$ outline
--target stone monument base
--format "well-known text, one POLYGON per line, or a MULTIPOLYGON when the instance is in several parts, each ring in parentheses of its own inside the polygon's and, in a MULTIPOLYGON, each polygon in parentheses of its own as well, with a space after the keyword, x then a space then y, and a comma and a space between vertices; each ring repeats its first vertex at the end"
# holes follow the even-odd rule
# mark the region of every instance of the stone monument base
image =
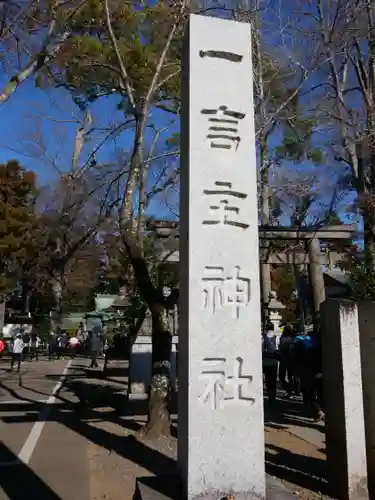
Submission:
MULTIPOLYGON (((181 484, 179 480, 176 476, 164 476, 160 477, 146 477, 137 479, 135 492, 132 500, 182 500, 181 484)), ((266 475, 266 496, 267 500, 291 500, 296 498, 293 494, 281 481, 271 476, 266 475)), ((234 493, 235 500, 259 500, 259 498, 249 493, 234 493)), ((213 496, 197 497, 197 500, 222 500, 218 495, 213 496)))

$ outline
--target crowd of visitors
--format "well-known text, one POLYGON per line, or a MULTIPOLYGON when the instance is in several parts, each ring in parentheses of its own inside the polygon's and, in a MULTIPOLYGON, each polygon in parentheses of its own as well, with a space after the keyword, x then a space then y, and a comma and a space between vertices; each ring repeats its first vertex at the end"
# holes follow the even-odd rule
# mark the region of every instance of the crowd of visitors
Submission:
POLYGON ((281 389, 285 391, 283 396, 289 399, 302 397, 303 401, 315 420, 320 421, 325 418, 323 407, 321 348, 318 336, 311 336, 307 333, 298 334, 290 325, 285 326, 282 335, 276 335, 273 324, 269 323, 262 336, 262 353, 264 380, 270 406, 275 403, 277 394, 278 380, 281 389))
MULTIPOLYGON (((284 392, 283 397, 289 399, 302 397, 303 401, 316 421, 324 420, 323 401, 321 351, 319 338, 305 333, 299 334, 289 325, 285 326, 281 335, 276 333, 273 324, 269 323, 262 335, 262 354, 264 381, 269 403, 272 405, 276 402, 278 385, 284 392)), ((48 352, 48 357, 50 361, 64 357, 75 357, 78 353, 87 355, 91 359, 89 368, 98 368, 97 359, 100 353, 104 353, 104 363, 106 367, 108 356, 114 355, 111 350, 120 350, 116 344, 120 343, 122 349, 126 347, 126 343, 120 337, 117 343, 114 337, 112 347, 104 339, 103 332, 100 326, 94 326, 91 331, 86 331, 82 322, 73 336, 69 336, 66 331, 52 331, 47 341, 47 345, 42 347, 48 352)), ((11 362, 10 369, 19 371, 23 360, 38 361, 41 350, 42 342, 37 332, 33 330, 29 335, 18 333, 10 345, 11 362)), ((5 350, 5 342, 0 338, 0 358, 5 350)))
POLYGON ((31 333, 19 332, 7 343, 4 339, 0 339, 0 357, 6 353, 10 354, 10 371, 20 371, 22 361, 39 361, 39 355, 43 352, 47 354, 50 361, 67 357, 74 358, 77 354, 88 355, 91 359, 89 367, 94 368, 98 367, 97 359, 100 353, 106 349, 102 330, 99 326, 95 327, 90 331, 86 331, 81 322, 74 335, 70 335, 65 331, 61 330, 55 331, 51 331, 46 342, 42 341, 34 328, 31 333))

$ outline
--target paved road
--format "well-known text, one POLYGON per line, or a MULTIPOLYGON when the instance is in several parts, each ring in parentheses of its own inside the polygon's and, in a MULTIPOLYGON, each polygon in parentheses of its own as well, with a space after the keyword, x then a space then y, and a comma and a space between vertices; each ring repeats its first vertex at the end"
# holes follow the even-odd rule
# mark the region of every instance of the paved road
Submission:
POLYGON ((11 499, 66 500, 86 500, 90 499, 87 454, 87 440, 81 431, 83 425, 78 415, 82 399, 83 388, 87 375, 84 368, 88 361, 56 360, 52 362, 43 359, 38 362, 25 362, 22 366, 20 374, 9 373, 4 362, 0 363, 0 500, 11 499))
MULTIPOLYGON (((124 409, 125 372, 123 362, 118 366, 113 362, 106 381, 100 379, 100 371, 87 370, 88 359, 48 361, 44 357, 38 362, 23 363, 20 375, 7 372, 8 365, 0 361, 0 500, 85 500, 126 498, 133 486, 135 477, 148 474, 168 459, 131 438, 129 429, 137 430, 143 420, 138 418, 131 407, 128 412, 118 411, 124 409), (109 491, 108 482, 118 485, 113 494, 109 491)), ((303 418, 299 402, 279 401, 279 411, 266 417, 267 464, 277 476, 282 468, 282 477, 303 487, 321 491, 322 481, 306 484, 306 471, 310 468, 315 479, 324 476, 325 460, 321 450, 324 446, 323 428, 303 418), (290 478, 284 474, 285 470, 293 472, 290 478)))

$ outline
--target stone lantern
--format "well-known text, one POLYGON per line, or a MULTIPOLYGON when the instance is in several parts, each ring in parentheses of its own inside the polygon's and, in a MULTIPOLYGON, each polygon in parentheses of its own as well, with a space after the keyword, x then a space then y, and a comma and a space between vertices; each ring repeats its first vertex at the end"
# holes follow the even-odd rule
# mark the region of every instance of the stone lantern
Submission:
POLYGON ((280 313, 281 310, 285 309, 285 306, 277 299, 277 295, 275 291, 271 291, 270 294, 270 300, 268 305, 269 313, 269 318, 270 322, 274 325, 274 331, 277 333, 281 333, 280 330, 280 324, 282 317, 280 313))

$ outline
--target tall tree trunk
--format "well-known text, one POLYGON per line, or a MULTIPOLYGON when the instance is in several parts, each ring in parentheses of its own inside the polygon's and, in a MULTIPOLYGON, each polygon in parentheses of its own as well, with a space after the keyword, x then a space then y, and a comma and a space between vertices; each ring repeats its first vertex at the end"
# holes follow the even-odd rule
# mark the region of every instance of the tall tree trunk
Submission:
POLYGON ((163 435, 170 435, 170 419, 169 404, 171 389, 171 335, 167 328, 165 310, 176 302, 176 297, 164 297, 160 286, 156 287, 152 282, 147 262, 143 255, 142 249, 132 231, 128 230, 124 235, 123 240, 132 264, 141 296, 150 310, 152 318, 152 378, 149 390, 149 404, 148 421, 141 434, 151 438, 163 435))
MULTIPOLYGON (((372 288, 375 281, 375 195, 375 162, 375 155, 371 155, 367 161, 371 163, 367 167, 368 172, 367 179, 367 185, 360 183, 363 190, 363 203, 362 208, 364 227, 364 242, 365 262, 367 273, 367 286, 366 295, 373 300, 375 291, 372 288)), ((363 160, 361 158, 360 164, 363 160)))
MULTIPOLYGON (((266 102, 264 92, 263 70, 262 57, 260 43, 260 32, 257 17, 257 12, 259 12, 259 2, 254 3, 255 10, 251 10, 249 2, 243 2, 243 7, 248 9, 249 21, 252 26, 253 58, 254 62, 254 83, 259 99, 259 109, 261 130, 258 136, 260 159, 260 220, 262 226, 270 226, 270 207, 269 170, 270 164, 268 154, 268 132, 267 128, 263 128, 267 122, 267 115, 266 102)), ((262 302, 261 306, 263 328, 265 328, 269 317, 269 312, 268 308, 269 304, 271 289, 271 266, 267 263, 260 263, 260 270, 261 294, 262 302)), ((264 241, 262 245, 267 246, 271 243, 264 241)))
POLYGON ((152 377, 149 392, 149 403, 148 422, 142 433, 151 439, 160 436, 170 436, 170 416, 169 405, 171 393, 171 354, 172 338, 170 332, 165 329, 165 322, 163 318, 164 314, 160 311, 154 311, 152 314, 152 377))
POLYGON ((370 295, 372 299, 374 292, 371 287, 375 277, 375 149, 374 145, 375 123, 375 43, 373 2, 366 2, 368 51, 367 84, 368 88, 366 101, 367 107, 367 126, 366 153, 368 164, 366 165, 367 175, 367 192, 366 194, 368 201, 364 215, 364 239, 366 266, 369 276, 368 282, 371 288, 370 295))
POLYGON ((375 155, 369 139, 372 131, 375 132, 375 123, 369 115, 367 123, 368 136, 365 141, 357 145, 356 149, 358 160, 358 167, 357 182, 356 186, 359 204, 359 211, 363 218, 364 230, 364 255, 366 271, 366 283, 364 283, 365 295, 369 298, 373 298, 374 292, 372 288, 375 278, 375 178, 375 155))
MULTIPOLYGON (((262 321, 265 329, 269 316, 269 312, 268 308, 271 290, 271 266, 267 263, 260 263, 261 283, 262 309, 262 321)), ((261 174, 260 201, 261 221, 262 226, 268 226, 270 223, 269 189, 268 182, 268 166, 266 166, 261 174)), ((261 147, 261 161, 265 163, 267 162, 266 155, 267 148, 265 142, 261 147)), ((262 244, 265 246, 271 244, 265 240, 262 244)))
POLYGON ((156 91, 162 84, 162 74, 169 50, 173 42, 176 32, 185 18, 184 14, 190 2, 184 0, 176 4, 176 11, 164 44, 161 49, 156 65, 145 95, 136 102, 128 72, 122 57, 111 22, 109 2, 105 0, 104 4, 107 29, 119 68, 121 76, 121 83, 127 94, 135 121, 135 132, 128 176, 125 186, 120 214, 120 225, 124 243, 133 266, 136 280, 142 298, 150 309, 152 317, 153 361, 152 371, 153 375, 150 391, 150 404, 149 421, 144 431, 149 435, 153 435, 169 433, 169 417, 168 404, 170 384, 170 356, 166 348, 168 335, 164 323, 164 312, 166 308, 166 300, 152 282, 143 251, 143 234, 145 219, 144 215, 147 199, 145 190, 146 186, 148 164, 144 162, 144 136, 150 108, 156 91), (140 182, 139 201, 139 218, 135 220, 133 214, 133 210, 136 197, 137 182, 140 182))
POLYGON ((30 311, 30 302, 32 294, 32 290, 29 285, 27 279, 23 279, 22 282, 22 304, 24 312, 29 313, 30 311))
MULTIPOLYGON (((330 21, 325 15, 322 2, 320 0, 317 5, 317 17, 319 28, 319 32, 326 50, 330 74, 330 82, 335 92, 334 96, 335 102, 334 110, 341 139, 343 154, 339 154, 339 159, 345 162, 351 169, 359 201, 366 204, 368 199, 371 204, 372 189, 375 165, 371 152, 371 145, 375 130, 374 108, 375 98, 375 40, 373 26, 373 12, 370 1, 363 11, 363 15, 367 10, 368 31, 362 39, 362 29, 355 30, 349 23, 348 31, 352 31, 351 46, 338 50, 332 42, 337 17, 334 15, 330 21), (350 104, 348 105, 345 92, 353 83, 347 84, 350 74, 357 75, 357 83, 363 97, 363 107, 366 117, 366 139, 362 140, 362 132, 358 132, 356 120, 353 116, 353 111, 350 104), (366 56, 363 44, 367 38, 368 48, 366 56), (365 153, 361 146, 366 142, 365 153), (354 58, 350 49, 354 49, 354 58), (344 61, 341 54, 345 54, 344 61), (370 175, 370 183, 367 182, 370 175)), ((368 206, 364 205, 358 213, 363 216, 364 228, 364 243, 366 267, 371 276, 375 274, 375 246, 374 219, 368 206)), ((338 2, 336 8, 337 15, 342 7, 338 2)), ((352 14, 349 9, 347 20, 352 19, 352 14)))
POLYGON ((53 309, 51 320, 51 327, 52 331, 58 332, 61 328, 63 309, 63 302, 64 280, 64 272, 56 272, 52 280, 52 289, 54 297, 55 303, 54 311, 53 309))

